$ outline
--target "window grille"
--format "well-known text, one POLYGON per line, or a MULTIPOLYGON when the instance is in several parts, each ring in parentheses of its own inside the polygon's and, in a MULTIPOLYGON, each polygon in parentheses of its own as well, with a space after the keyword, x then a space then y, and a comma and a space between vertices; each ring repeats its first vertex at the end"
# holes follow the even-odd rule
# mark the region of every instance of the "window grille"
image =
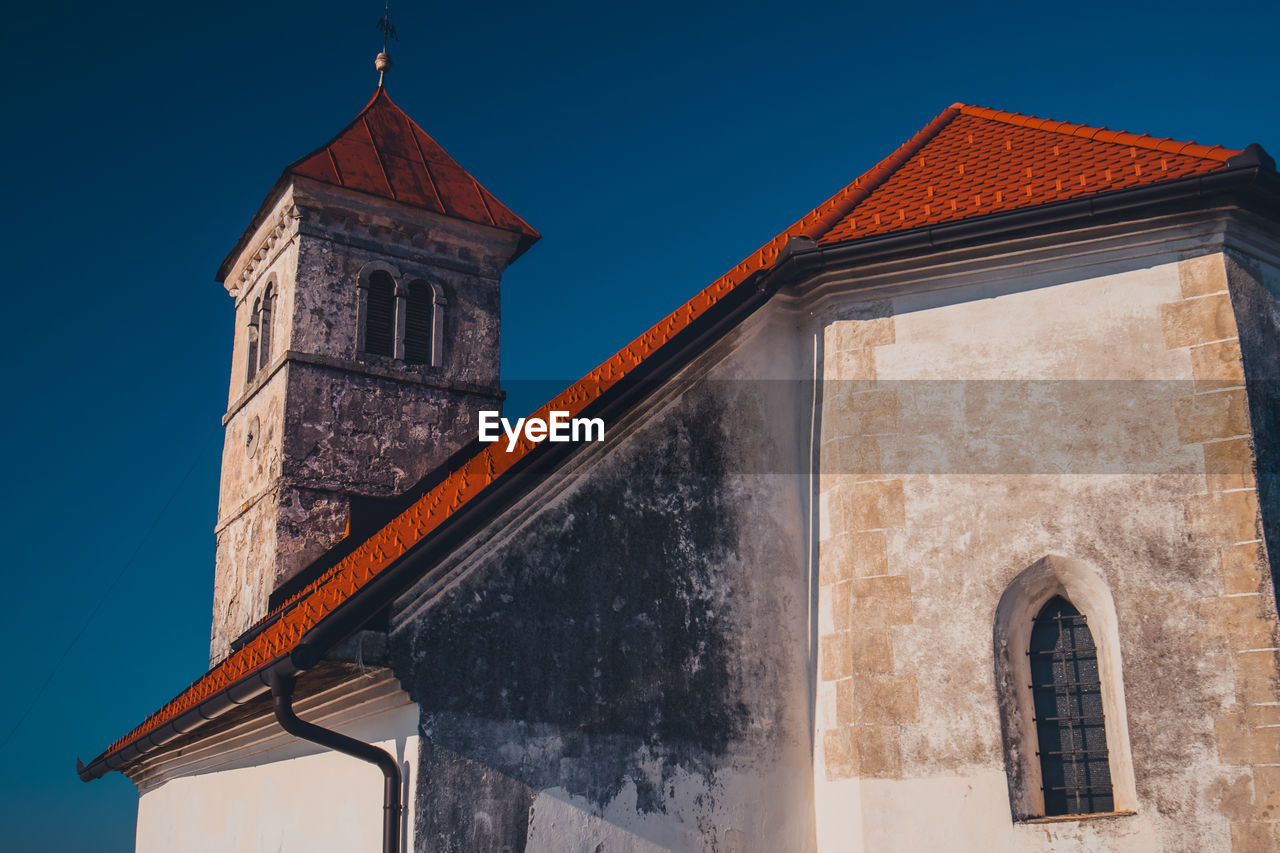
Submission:
POLYGON ((413 364, 431 364, 432 332, 433 289, 427 282, 415 281, 409 285, 407 300, 407 310, 405 334, 405 362, 413 364))
POLYGON ((395 285, 390 275, 381 271, 375 271, 369 278, 365 334, 365 353, 390 357, 394 356, 395 296, 395 285))
POLYGON ((1114 810, 1097 650, 1085 618, 1066 598, 1053 597, 1034 619, 1029 651, 1036 724, 1046 816, 1108 812, 1114 810))

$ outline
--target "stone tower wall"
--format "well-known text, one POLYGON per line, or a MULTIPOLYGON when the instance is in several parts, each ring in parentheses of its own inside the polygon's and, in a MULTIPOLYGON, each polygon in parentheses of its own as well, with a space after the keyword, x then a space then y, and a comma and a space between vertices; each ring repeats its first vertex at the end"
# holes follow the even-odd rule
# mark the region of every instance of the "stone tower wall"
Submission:
POLYGON ((227 282, 238 302, 221 483, 211 660, 222 659, 236 637, 267 613, 270 594, 338 542, 349 530, 351 497, 392 497, 415 483, 476 435, 477 410, 499 408, 500 276, 517 246, 513 235, 295 178, 245 247, 227 282), (401 289, 419 279, 436 291, 441 326, 437 364, 419 365, 359 352, 360 277, 374 267, 388 271, 401 289), (270 361, 253 378, 247 378, 248 328, 254 305, 269 282, 276 290, 270 361))

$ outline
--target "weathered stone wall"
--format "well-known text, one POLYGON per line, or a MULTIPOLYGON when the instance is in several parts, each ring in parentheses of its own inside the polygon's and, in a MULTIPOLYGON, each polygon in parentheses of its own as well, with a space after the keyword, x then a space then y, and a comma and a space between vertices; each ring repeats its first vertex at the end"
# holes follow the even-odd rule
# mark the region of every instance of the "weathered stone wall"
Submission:
POLYGON ((392 496, 411 485, 476 435, 477 409, 499 407, 500 276, 516 245, 512 235, 300 180, 285 191, 233 267, 227 283, 238 303, 222 474, 211 660, 224 658, 231 641, 267 612, 269 595, 343 537, 348 528, 351 496, 392 496), (435 367, 357 352, 360 272, 374 261, 394 270, 399 287, 421 278, 442 293, 442 351, 435 367), (248 330, 253 304, 271 283, 277 292, 269 364, 247 379, 248 330))
POLYGON ((651 403, 633 425, 611 424, 609 446, 585 450, 586 458, 477 538, 448 583, 425 586, 402 600, 395 618, 393 664, 422 711, 421 786, 415 817, 419 851, 724 851, 812 849, 807 554, 807 478, 797 474, 808 439, 810 384, 791 381, 759 382, 765 376, 793 378, 800 362, 794 328, 785 326, 743 334, 731 356, 720 349, 702 362, 720 364, 710 377, 692 367, 689 387, 668 403, 651 403))
POLYGON ((500 400, 493 396, 355 372, 349 368, 294 362, 289 368, 287 413, 285 419, 283 482, 279 503, 279 540, 273 589, 296 574, 345 535, 351 495, 389 497, 401 493, 441 464, 463 443, 477 436, 479 408, 500 409, 500 400))
POLYGON ((211 660, 224 658, 231 640, 265 614, 265 604, 276 582, 278 512, 283 464, 284 406, 288 366, 283 367, 272 375, 226 424, 222 461, 218 520, 216 527, 216 567, 211 634, 211 660))
POLYGON ((820 849, 877 851, 941 849, 1214 851, 1269 850, 1274 793, 1275 732, 1257 728, 1275 707, 1275 599, 1263 571, 1246 397, 1222 253, 1115 262, 1090 270, 946 281, 869 301, 851 295, 828 302, 822 312, 824 393, 821 426, 817 816, 820 849), (1114 601, 1124 706, 1106 708, 1118 808, 1133 814, 1049 823, 1014 821, 1025 781, 1009 767, 1035 758, 1010 747, 1001 725, 1001 698, 1022 685, 995 682, 993 628, 997 604, 1014 577, 1051 554, 1098 573, 1114 601), (1133 803, 1119 791, 1128 771, 1114 728, 1132 745, 1133 803))
POLYGON ((348 360, 357 360, 411 377, 497 388, 500 371, 500 276, 514 248, 514 238, 501 232, 384 203, 361 204, 359 199, 310 182, 296 192, 302 236, 298 262, 296 308, 291 315, 293 348, 302 352, 348 360), (437 284, 444 292, 444 352, 439 369, 410 365, 357 352, 358 276, 367 263, 386 262, 399 273, 397 284, 403 287, 418 278, 437 284))

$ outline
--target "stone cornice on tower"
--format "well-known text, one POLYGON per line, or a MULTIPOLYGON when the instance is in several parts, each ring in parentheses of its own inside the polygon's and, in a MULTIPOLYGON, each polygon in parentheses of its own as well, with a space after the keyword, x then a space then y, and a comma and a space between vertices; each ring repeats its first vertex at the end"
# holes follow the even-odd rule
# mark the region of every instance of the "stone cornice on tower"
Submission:
POLYGON ((296 206, 290 201, 286 204, 277 204, 272 208, 264 207, 264 212, 274 212, 274 217, 268 216, 265 222, 259 223, 254 233, 247 232, 241 241, 249 247, 237 257, 236 263, 222 280, 225 288, 232 297, 238 299, 252 282, 258 270, 268 265, 276 252, 296 231, 301 215, 296 206))

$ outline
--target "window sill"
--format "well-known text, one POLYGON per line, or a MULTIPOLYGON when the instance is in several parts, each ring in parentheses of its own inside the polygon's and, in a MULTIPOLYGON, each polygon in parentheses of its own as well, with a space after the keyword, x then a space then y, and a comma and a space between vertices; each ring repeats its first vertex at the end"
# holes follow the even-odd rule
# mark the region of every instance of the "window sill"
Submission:
POLYGON ((1107 812, 1065 815, 1060 815, 1031 818, 1016 821, 1016 823, 1029 825, 1072 822, 1131 816, 1136 815, 1136 811, 1125 810, 1107 812))

